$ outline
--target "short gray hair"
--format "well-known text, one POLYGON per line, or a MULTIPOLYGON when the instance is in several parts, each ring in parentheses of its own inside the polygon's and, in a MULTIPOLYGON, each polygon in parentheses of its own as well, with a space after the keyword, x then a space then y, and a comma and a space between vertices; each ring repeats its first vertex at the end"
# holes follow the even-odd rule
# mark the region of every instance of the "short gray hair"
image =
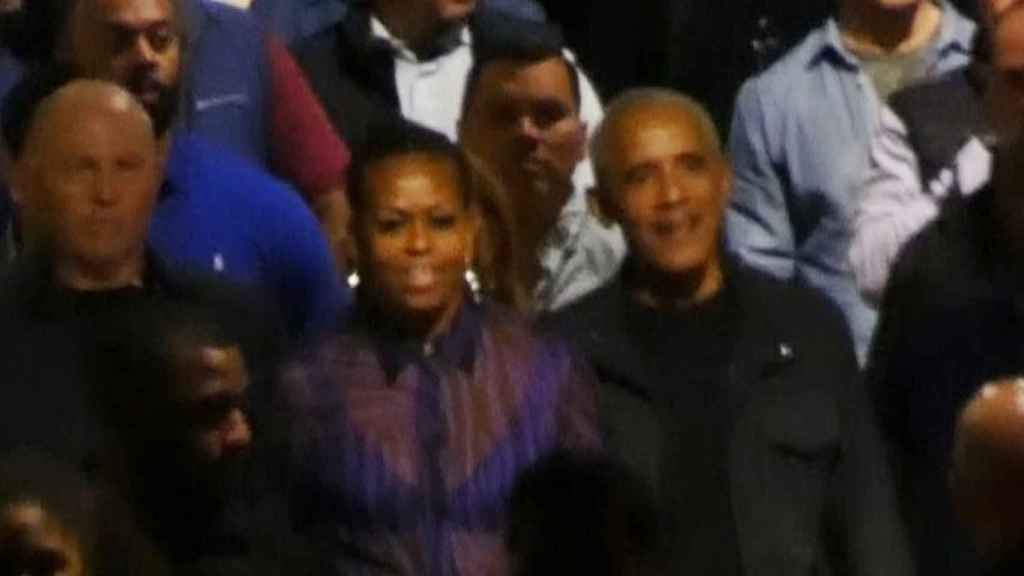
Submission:
POLYGON ((638 109, 650 106, 661 106, 674 107, 682 110, 691 118, 702 142, 715 156, 722 157, 722 144, 717 128, 705 107, 694 99, 682 93, 666 88, 647 87, 628 90, 613 100, 606 108, 604 118, 595 131, 591 140, 589 150, 598 184, 602 188, 608 185, 609 154, 608 147, 611 134, 624 117, 638 109))

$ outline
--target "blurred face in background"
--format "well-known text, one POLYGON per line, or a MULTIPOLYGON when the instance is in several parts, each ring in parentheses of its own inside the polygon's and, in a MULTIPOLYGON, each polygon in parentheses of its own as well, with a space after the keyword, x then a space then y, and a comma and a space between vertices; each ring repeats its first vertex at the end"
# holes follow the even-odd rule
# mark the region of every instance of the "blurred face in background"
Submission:
POLYGON ((78 71, 86 76, 110 81, 121 85, 137 96, 152 117, 159 134, 169 125, 177 111, 182 60, 182 41, 175 14, 174 0, 75 0, 69 27, 69 58, 78 71))
POLYGON ((385 158, 367 165, 364 182, 363 205, 355 215, 359 268, 377 305, 395 321, 417 332, 430 332, 449 321, 462 303, 465 291, 465 273, 473 258, 473 250, 478 224, 477 212, 468 204, 463 180, 455 163, 438 155, 415 153, 385 158))
POLYGON ((181 421, 187 425, 182 436, 195 461, 208 465, 216 465, 246 451, 250 445, 252 437, 246 402, 249 379, 241 349, 236 346, 179 346, 176 356, 177 397, 173 400, 182 415, 181 421))
POLYGON ((517 205, 520 219, 527 218, 549 219, 558 214, 573 190, 572 177, 577 165, 585 156, 586 128, 580 119, 572 76, 573 71, 560 56, 537 62, 516 61, 512 60, 489 63, 481 72, 461 123, 460 140, 465 147, 489 166, 500 178, 512 195, 513 204, 517 205))

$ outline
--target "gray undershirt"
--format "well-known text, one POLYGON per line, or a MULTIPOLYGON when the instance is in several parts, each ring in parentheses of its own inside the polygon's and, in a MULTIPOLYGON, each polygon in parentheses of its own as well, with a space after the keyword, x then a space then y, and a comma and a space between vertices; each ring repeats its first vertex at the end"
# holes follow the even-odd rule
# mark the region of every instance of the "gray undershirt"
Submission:
POLYGON ((864 72, 871 80, 880 99, 884 102, 888 101, 889 97, 903 88, 912 84, 924 78, 927 72, 925 59, 928 51, 932 46, 931 42, 916 50, 905 54, 897 54, 874 57, 861 56, 861 62, 864 72))

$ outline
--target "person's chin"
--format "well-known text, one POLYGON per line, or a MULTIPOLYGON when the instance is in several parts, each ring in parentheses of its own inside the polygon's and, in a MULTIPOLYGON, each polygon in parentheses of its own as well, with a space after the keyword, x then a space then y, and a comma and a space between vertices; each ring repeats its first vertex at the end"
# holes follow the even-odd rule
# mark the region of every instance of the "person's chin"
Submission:
POLYGON ((410 314, 418 316, 428 315, 432 315, 445 308, 445 303, 439 295, 432 291, 407 291, 404 297, 404 307, 410 314))
POLYGON ((449 22, 456 22, 468 18, 475 10, 478 4, 478 0, 448 0, 440 10, 440 17, 442 21, 449 22))

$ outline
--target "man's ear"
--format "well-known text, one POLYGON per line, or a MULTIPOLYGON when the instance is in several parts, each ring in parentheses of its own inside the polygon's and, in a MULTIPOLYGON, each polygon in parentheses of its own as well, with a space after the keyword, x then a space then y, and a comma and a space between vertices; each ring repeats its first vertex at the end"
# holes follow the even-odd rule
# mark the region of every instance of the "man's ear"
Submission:
POLYGON ((731 162, 723 156, 719 161, 719 172, 718 181, 720 202, 723 207, 728 205, 732 194, 734 179, 734 174, 731 162))

